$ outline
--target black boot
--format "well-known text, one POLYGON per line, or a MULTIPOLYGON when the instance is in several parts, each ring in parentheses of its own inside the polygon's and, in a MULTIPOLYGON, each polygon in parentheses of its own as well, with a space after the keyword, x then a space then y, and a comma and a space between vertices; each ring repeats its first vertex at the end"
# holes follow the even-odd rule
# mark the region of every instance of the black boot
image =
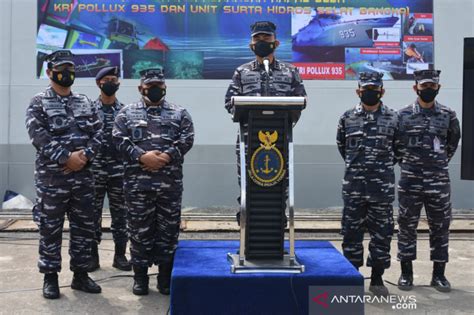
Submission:
POLYGON ((166 295, 170 295, 171 276, 174 260, 174 256, 173 256, 170 262, 163 263, 159 264, 159 273, 157 277, 157 288, 161 294, 166 295))
POLYGON ((446 263, 442 262, 434 262, 433 269, 433 273, 431 282, 431 286, 432 286, 437 290, 441 292, 449 292, 451 291, 451 287, 450 283, 446 278, 444 274, 445 273, 445 269, 446 263))
POLYGON ((116 244, 115 245, 115 251, 113 263, 113 267, 123 271, 128 271, 132 270, 131 264, 130 264, 125 255, 126 249, 126 243, 118 243, 116 244))
POLYGON ((401 275, 399 278, 398 283, 398 287, 399 289, 404 291, 408 291, 412 290, 413 286, 413 272, 412 261, 401 261, 401 275))
POLYGON ((371 282, 370 281, 369 291, 373 293, 375 297, 376 296, 389 296, 389 292, 388 290, 384 285, 383 281, 382 276, 384 272, 384 268, 382 265, 378 264, 374 264, 372 267, 371 282))
POLYGON ((55 271, 54 273, 46 273, 44 276, 43 293, 43 297, 49 299, 56 299, 60 297, 60 294, 58 282, 58 275, 55 271))
POLYGON ((133 294, 138 295, 148 295, 148 292, 149 278, 147 274, 148 270, 148 267, 142 267, 133 265, 134 276, 133 293, 133 294))
POLYGON ((100 268, 99 259, 98 248, 98 244, 94 239, 91 243, 91 261, 87 269, 87 272, 92 272, 97 270, 100 268))
POLYGON ((89 293, 101 293, 101 287, 97 284, 89 277, 87 272, 74 272, 73 279, 71 284, 71 288, 77 290, 78 290, 89 293))

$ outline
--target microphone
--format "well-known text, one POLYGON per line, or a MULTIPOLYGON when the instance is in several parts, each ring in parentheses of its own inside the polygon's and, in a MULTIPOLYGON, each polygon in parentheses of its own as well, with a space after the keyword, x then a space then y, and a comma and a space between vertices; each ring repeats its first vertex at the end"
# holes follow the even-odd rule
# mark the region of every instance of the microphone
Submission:
POLYGON ((267 57, 263 59, 263 63, 265 68, 265 70, 267 73, 268 75, 269 73, 269 66, 270 62, 268 58, 267 57))

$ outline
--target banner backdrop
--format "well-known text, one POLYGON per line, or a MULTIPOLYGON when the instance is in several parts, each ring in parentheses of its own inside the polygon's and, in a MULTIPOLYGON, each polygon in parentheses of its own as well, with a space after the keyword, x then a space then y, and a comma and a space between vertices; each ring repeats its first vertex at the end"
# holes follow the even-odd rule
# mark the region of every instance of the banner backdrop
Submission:
POLYGON ((76 55, 81 77, 93 77, 101 67, 112 65, 118 65, 124 78, 137 78, 140 70, 150 67, 164 67, 167 78, 180 79, 229 79, 237 66, 254 58, 249 46, 250 38, 250 25, 259 20, 273 21, 277 26, 277 38, 281 43, 276 52, 277 58, 297 65, 303 79, 331 79, 336 80, 355 79, 358 73, 364 71, 375 71, 384 72, 384 80, 397 80, 412 79, 412 72, 418 69, 430 69, 434 67, 434 45, 433 0, 92 0, 38 0, 37 54, 39 78, 44 76, 43 57, 49 52, 62 48, 71 49, 76 55))

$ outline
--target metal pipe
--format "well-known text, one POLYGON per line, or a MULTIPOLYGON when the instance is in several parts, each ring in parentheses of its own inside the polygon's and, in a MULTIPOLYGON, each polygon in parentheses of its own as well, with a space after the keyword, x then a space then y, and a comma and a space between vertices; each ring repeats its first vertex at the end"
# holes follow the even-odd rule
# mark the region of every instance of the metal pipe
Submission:
POLYGON ((289 192, 288 196, 289 214, 289 236, 290 254, 289 252, 290 258, 290 265, 294 265, 295 261, 295 238, 294 215, 294 153, 293 140, 292 129, 290 126, 288 133, 288 166, 289 192))
POLYGON ((240 238, 239 261, 239 265, 244 265, 245 257, 246 228, 246 173, 246 163, 245 152, 246 154, 245 145, 244 128, 243 123, 240 123, 239 137, 240 157, 240 186, 241 190, 240 197, 240 238))
POLYGON ((254 105, 256 104, 266 106, 264 105, 273 106, 277 106, 300 105, 305 105, 306 100, 305 97, 282 97, 260 96, 233 96, 232 99, 233 105, 254 105))

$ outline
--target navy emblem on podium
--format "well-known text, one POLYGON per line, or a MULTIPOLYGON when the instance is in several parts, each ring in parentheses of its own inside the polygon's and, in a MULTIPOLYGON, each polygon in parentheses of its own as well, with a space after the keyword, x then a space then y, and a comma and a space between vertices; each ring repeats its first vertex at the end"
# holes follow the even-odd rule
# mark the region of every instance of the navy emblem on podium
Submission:
POLYGON ((274 130, 271 134, 269 131, 265 131, 259 130, 258 137, 261 143, 259 147, 254 152, 251 157, 249 175, 252 180, 259 186, 268 187, 273 186, 280 182, 284 177, 286 172, 284 159, 280 151, 275 144, 278 139, 278 132, 274 130))

